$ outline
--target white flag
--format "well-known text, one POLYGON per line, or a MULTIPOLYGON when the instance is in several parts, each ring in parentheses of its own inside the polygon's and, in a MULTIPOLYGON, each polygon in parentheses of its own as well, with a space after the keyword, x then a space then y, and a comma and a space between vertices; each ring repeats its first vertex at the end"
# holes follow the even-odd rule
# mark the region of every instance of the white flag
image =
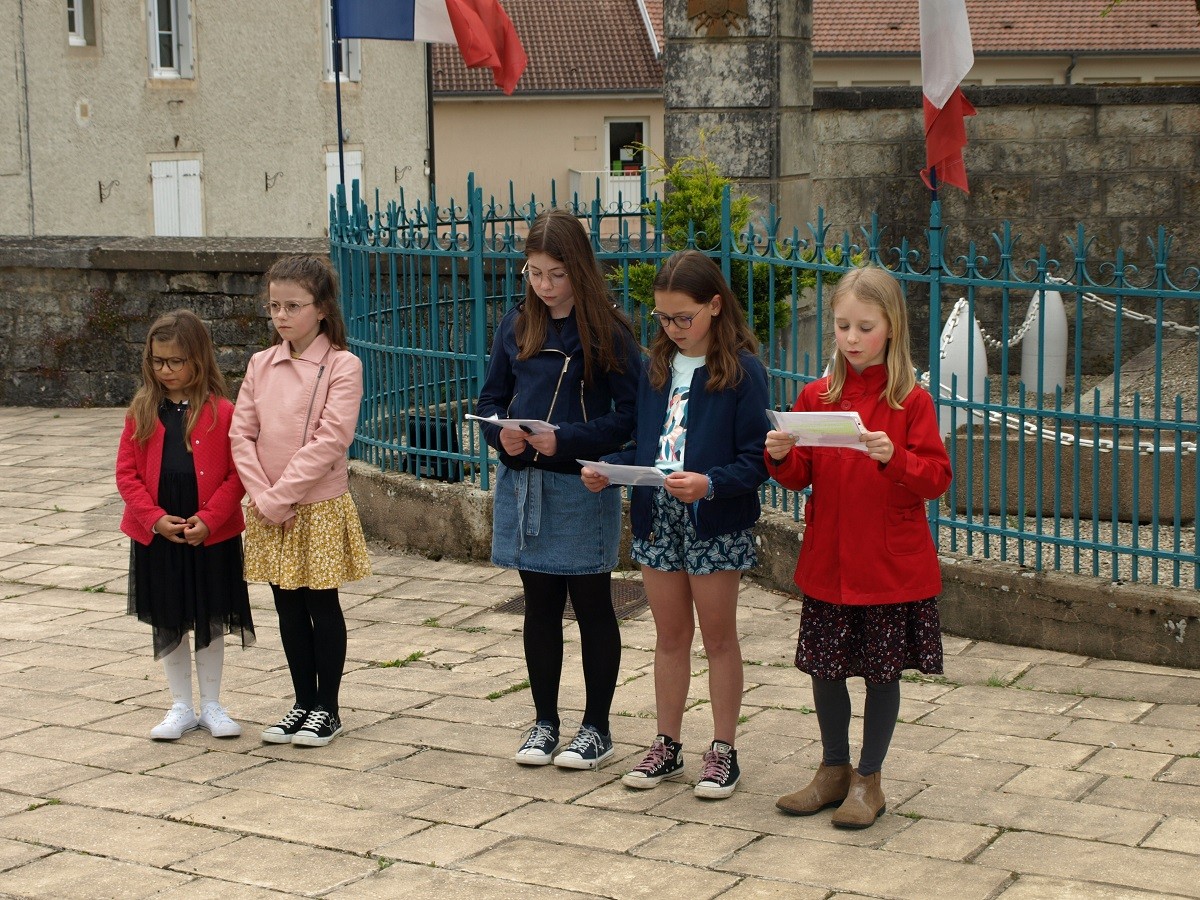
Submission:
POLYGON ((921 59, 923 93, 936 108, 941 109, 975 63, 965 0, 919 0, 921 59))

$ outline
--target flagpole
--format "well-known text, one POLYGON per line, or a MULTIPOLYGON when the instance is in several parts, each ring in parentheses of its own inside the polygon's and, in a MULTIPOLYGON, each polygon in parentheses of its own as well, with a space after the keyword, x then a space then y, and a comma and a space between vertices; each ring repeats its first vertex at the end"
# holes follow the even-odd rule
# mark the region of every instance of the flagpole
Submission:
POLYGON ((345 193, 345 178, 341 82, 342 69, 341 64, 342 54, 341 40, 338 31, 338 0, 332 0, 331 16, 333 67, 335 80, 336 117, 338 148, 339 179, 345 193))
POLYGON ((426 163, 427 173, 427 183, 431 186, 435 184, 434 130, 432 44, 425 43, 425 67, 427 118, 427 159, 426 163))

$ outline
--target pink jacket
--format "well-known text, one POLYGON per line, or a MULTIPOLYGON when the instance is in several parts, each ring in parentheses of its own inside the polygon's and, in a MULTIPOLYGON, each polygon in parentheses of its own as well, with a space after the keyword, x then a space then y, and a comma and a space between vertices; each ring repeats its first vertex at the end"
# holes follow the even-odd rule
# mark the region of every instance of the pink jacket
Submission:
POLYGON ((353 438, 363 392, 362 367, 359 359, 347 350, 334 350, 327 336, 321 332, 298 359, 291 359, 291 344, 285 341, 251 357, 236 403, 229 436, 239 476, 259 512, 278 525, 294 516, 294 506, 336 498, 348 491, 347 450, 353 438))
MULTIPOLYGON (((204 545, 209 546, 236 536, 244 530, 244 520, 240 504, 244 491, 230 455, 229 428, 234 406, 222 397, 218 402, 215 424, 211 403, 205 402, 191 437, 200 508, 195 513, 211 531, 204 545)), ((136 427, 133 419, 127 416, 118 449, 116 467, 116 482, 125 507, 120 526, 122 532, 143 545, 149 545, 154 537, 153 527, 166 512, 157 503, 165 429, 160 421, 144 445, 133 439, 136 427)))

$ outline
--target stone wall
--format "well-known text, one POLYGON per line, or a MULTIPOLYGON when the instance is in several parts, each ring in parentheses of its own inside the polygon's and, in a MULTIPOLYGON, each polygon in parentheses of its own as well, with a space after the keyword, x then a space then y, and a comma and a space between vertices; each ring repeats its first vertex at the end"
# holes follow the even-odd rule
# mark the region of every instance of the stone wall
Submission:
MULTIPOLYGON (((969 240, 996 266, 998 253, 989 236, 1008 219, 1021 237, 1018 247, 1034 259, 1041 243, 1069 269, 1074 253, 1067 242, 1081 221, 1096 240, 1089 253, 1093 260, 1111 260, 1120 246, 1129 260, 1150 262, 1146 239, 1154 237, 1161 224, 1175 237, 1176 272, 1200 256, 1200 87, 1130 86, 1061 86, 968 87, 963 90, 979 113, 967 121, 968 145, 964 153, 971 189, 969 196, 953 188, 940 192, 949 257, 966 252, 969 240)), ((923 251, 931 198, 917 174, 924 164, 922 102, 919 88, 838 88, 814 90, 815 163, 813 197, 834 224, 835 235, 848 227, 857 241, 859 228, 876 210, 892 238, 906 237, 923 251)))
POLYGON ((324 240, 112 239, 84 238, 0 238, 0 404, 44 406, 119 406, 128 403, 139 382, 141 354, 148 326, 161 314, 183 306, 194 311, 210 326, 219 363, 235 393, 249 356, 269 343, 271 329, 260 307, 260 274, 281 254, 296 252, 328 252, 324 240))

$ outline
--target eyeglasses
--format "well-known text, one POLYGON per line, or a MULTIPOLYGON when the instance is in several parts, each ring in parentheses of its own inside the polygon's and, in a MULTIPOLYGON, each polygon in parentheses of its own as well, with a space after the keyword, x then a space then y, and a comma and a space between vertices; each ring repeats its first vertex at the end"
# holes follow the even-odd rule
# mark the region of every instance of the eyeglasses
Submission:
POLYGON ((275 301, 271 301, 264 304, 263 307, 272 317, 283 315, 289 318, 296 315, 304 308, 308 306, 314 305, 314 302, 304 303, 289 302, 281 304, 275 301))
POLYGON ((530 269, 528 263, 520 270, 523 277, 532 282, 548 282, 552 287, 556 287, 562 284, 568 277, 566 272, 546 272, 534 271, 530 269))
POLYGON ((151 356, 150 361, 152 368, 156 371, 160 371, 165 368, 170 372, 178 372, 189 361, 185 358, 176 357, 166 358, 151 356))
POLYGON ((700 313, 689 315, 667 315, 655 311, 650 313, 651 317, 664 329, 669 325, 673 325, 678 328, 686 330, 691 328, 694 320, 700 313))

